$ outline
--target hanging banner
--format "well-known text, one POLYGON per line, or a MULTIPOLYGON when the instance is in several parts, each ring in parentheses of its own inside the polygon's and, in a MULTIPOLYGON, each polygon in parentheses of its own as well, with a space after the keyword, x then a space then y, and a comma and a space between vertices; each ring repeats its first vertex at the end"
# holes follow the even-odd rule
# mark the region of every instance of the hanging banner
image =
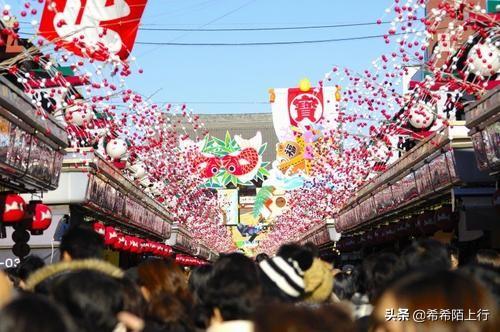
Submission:
POLYGON ((219 204, 222 214, 222 219, 221 223, 225 225, 237 225, 239 222, 239 214, 238 189, 217 189, 217 196, 219 204))
POLYGON ((65 48, 76 55, 103 61, 115 55, 124 60, 128 57, 133 47, 142 15, 148 0, 115 0, 111 1, 97 0, 47 0, 43 12, 39 30, 39 34, 57 45, 65 48))
POLYGON ((305 128, 312 126, 316 127, 320 127, 325 131, 337 129, 338 125, 337 119, 339 111, 339 104, 337 100, 338 88, 330 86, 321 88, 310 88, 307 92, 300 88, 279 88, 271 90, 271 102, 273 118, 273 123, 279 142, 294 141, 296 136, 292 127, 305 128))

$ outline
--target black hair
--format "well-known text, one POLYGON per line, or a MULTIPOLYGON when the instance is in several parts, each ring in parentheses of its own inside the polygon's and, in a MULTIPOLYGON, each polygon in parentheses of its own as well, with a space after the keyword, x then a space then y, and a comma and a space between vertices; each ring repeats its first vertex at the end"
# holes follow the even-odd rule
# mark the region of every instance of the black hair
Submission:
POLYGON ((220 310, 222 317, 225 321, 236 320, 246 320, 250 318, 261 297, 261 291, 257 267, 252 260, 242 254, 236 253, 232 253, 222 257, 214 264, 212 274, 207 284, 206 301, 206 307, 211 314, 216 308, 220 310))
POLYGON ((306 244, 305 242, 304 248, 310 250, 314 258, 315 257, 319 257, 319 250, 317 246, 312 242, 307 242, 306 244))
POLYGON ((146 313, 146 301, 141 292, 137 282, 126 276, 122 278, 117 280, 120 284, 123 296, 123 310, 133 314, 140 318, 144 318, 146 313))
POLYGON ((193 297, 194 304, 191 317, 194 323, 198 328, 203 329, 207 328, 211 317, 210 313, 206 310, 204 310, 204 305, 206 301, 207 288, 207 284, 211 277, 213 272, 213 266, 209 265, 204 265, 193 269, 188 281, 188 287, 193 297))
POLYGON ((259 254, 255 257, 255 261, 258 263, 262 262, 260 261, 268 260, 269 258, 269 256, 265 253, 261 253, 259 254))
POLYGON ((70 228, 63 236, 60 243, 61 258, 65 251, 74 259, 100 258, 104 247, 104 241, 101 235, 92 230, 89 226, 79 225, 70 228))
POLYGON ((34 331, 41 332, 52 332, 57 331, 72 332, 76 331, 75 326, 71 318, 63 308, 41 295, 31 294, 27 293, 17 298, 5 306, 0 312, 0 332, 10 332, 14 331, 21 332, 30 332, 34 331))
POLYGON ((467 265, 459 269, 459 273, 460 272, 469 276, 473 278, 480 283, 487 289, 494 299, 498 307, 500 307, 500 275, 498 272, 481 265, 467 265))
POLYGON ((291 259, 297 262, 302 270, 302 271, 306 271, 312 266, 314 257, 311 250, 294 243, 288 243, 290 244, 285 244, 280 247, 277 252, 277 256, 281 256, 283 259, 287 260, 291 259))
POLYGON ((119 312, 123 310, 124 302, 121 284, 114 278, 96 271, 88 270, 82 270, 75 272, 71 272, 64 275, 51 287, 51 297, 66 308, 79 328, 83 331, 88 332, 98 331, 107 332, 112 332, 118 323, 116 316, 119 312))
POLYGON ((39 257, 34 255, 30 255, 21 260, 21 261, 17 267, 17 274, 20 279, 24 281, 26 281, 31 274, 41 268, 45 266, 45 263, 43 259, 39 257))
POLYGON ((350 300, 356 291, 355 286, 354 279, 353 275, 344 272, 340 272, 335 275, 334 279, 333 290, 335 294, 341 300, 350 300))
POLYGON ((213 266, 209 265, 204 265, 194 268, 190 275, 188 282, 188 287, 190 291, 193 296, 193 300, 196 302, 204 302, 206 298, 206 292, 207 284, 213 272, 213 266))
POLYGON ((415 241, 409 246, 402 251, 402 260, 403 266, 407 271, 418 270, 447 270, 451 268, 451 258, 445 245, 438 241, 433 239, 420 239, 415 241))

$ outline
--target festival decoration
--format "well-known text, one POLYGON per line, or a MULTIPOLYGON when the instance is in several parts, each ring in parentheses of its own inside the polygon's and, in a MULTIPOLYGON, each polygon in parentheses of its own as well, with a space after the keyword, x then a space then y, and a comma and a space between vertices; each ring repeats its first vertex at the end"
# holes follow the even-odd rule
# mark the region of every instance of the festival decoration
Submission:
POLYGON ((335 96, 337 90, 333 87, 328 87, 312 88, 306 81, 302 80, 299 88, 277 89, 272 89, 271 102, 274 126, 279 142, 294 141, 295 136, 292 127, 297 127, 304 128, 312 125, 321 126, 327 131, 333 129, 337 129, 338 125, 337 119, 339 111, 339 105, 335 96))
POLYGON ((25 212, 26 203, 23 198, 19 195, 15 194, 7 194, 5 200, 5 204, 2 221, 8 223, 15 223, 20 222, 24 218, 25 212))
POLYGON ((32 224, 31 222, 30 230, 33 235, 39 235, 51 225, 52 219, 52 214, 50 208, 46 205, 39 203, 35 204, 35 213, 32 219, 32 224))
POLYGON ((128 150, 127 144, 124 140, 120 139, 112 139, 107 143, 106 148, 106 152, 111 159, 115 160, 120 159, 125 156, 126 152, 127 154, 127 148, 128 150))
POLYGON ((77 55, 104 61, 110 57, 118 57, 123 60, 127 58, 132 50, 140 22, 147 0, 116 0, 112 1, 92 0, 83 1, 77 0, 46 0, 40 24, 39 34, 47 39, 77 55))
POLYGON ((265 168, 269 162, 262 162, 262 155, 266 149, 267 143, 262 144, 262 137, 259 131, 252 139, 244 139, 237 134, 233 139, 227 131, 224 141, 214 137, 206 139, 201 152, 194 162, 194 170, 199 173, 202 177, 208 179, 205 187, 224 187, 230 183, 234 185, 252 185, 251 180, 256 179, 262 179, 269 174, 265 168))

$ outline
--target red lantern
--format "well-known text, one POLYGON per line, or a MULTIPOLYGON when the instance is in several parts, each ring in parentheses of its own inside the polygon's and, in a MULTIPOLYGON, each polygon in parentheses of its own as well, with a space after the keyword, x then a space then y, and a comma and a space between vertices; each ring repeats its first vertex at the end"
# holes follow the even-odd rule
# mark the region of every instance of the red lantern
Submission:
POLYGON ((20 195, 14 194, 8 194, 5 199, 5 206, 3 216, 3 222, 10 223, 16 223, 21 221, 24 217, 24 213, 26 204, 24 200, 20 195))
POLYGON ((125 235, 125 239, 124 244, 122 248, 123 251, 130 251, 132 243, 132 237, 127 235, 126 237, 125 235))
POLYGON ((52 214, 50 209, 48 206, 38 203, 35 207, 35 214, 32 221, 31 228, 31 234, 36 235, 42 234, 44 230, 45 230, 50 226, 52 219, 52 214))
POLYGON ((116 230, 113 227, 109 226, 105 228, 105 236, 104 234, 105 240, 105 244, 108 245, 113 245, 117 242, 118 238, 118 234, 116 230))
POLYGON ((125 244, 126 240, 124 235, 120 234, 117 235, 117 240, 114 245, 115 249, 117 249, 119 250, 123 248, 125 244))
POLYGON ((97 222, 93 224, 93 228, 95 232, 102 236, 105 236, 106 232, 106 228, 104 224, 100 222, 97 222))

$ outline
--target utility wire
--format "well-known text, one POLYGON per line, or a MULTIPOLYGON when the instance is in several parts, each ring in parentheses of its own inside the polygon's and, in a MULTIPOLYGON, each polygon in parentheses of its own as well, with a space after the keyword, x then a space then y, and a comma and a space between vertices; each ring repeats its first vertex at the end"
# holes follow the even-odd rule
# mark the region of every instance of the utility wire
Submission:
POLYGON ((321 25, 301 26, 279 27, 269 27, 247 28, 184 28, 139 28, 139 30, 144 31, 169 31, 204 32, 227 32, 250 31, 269 31, 292 30, 297 30, 320 29, 339 28, 344 27, 367 26, 385 24, 390 24, 390 21, 385 21, 380 23, 374 22, 351 23, 330 25, 321 25))
MULTIPOLYGON (((331 39, 313 40, 287 41, 263 42, 253 42, 231 43, 188 43, 166 42, 143 42, 139 41, 135 44, 145 45, 168 46, 261 46, 284 45, 311 44, 326 43, 360 40, 379 38, 386 36, 384 35, 369 35, 367 36, 363 36, 331 39)), ((389 36, 394 36, 410 34, 411 33, 397 33, 389 36)))

